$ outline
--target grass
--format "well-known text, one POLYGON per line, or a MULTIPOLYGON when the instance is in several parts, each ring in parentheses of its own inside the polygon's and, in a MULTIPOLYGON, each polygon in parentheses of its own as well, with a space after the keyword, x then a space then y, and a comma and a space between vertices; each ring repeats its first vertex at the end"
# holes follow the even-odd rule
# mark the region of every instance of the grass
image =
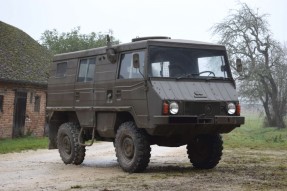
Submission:
POLYGON ((7 139, 0 139, 0 154, 2 154, 14 152, 20 152, 26 150, 34 150, 46 148, 48 147, 48 138, 44 137, 39 138, 33 137, 23 137, 25 138, 7 139))
POLYGON ((224 144, 225 148, 241 148, 243 147, 253 149, 273 149, 278 150, 283 149, 287 149, 287 128, 283 129, 271 128, 273 127, 267 128, 263 128, 263 118, 255 116, 247 116, 246 119, 245 124, 228 134, 223 135, 224 144))

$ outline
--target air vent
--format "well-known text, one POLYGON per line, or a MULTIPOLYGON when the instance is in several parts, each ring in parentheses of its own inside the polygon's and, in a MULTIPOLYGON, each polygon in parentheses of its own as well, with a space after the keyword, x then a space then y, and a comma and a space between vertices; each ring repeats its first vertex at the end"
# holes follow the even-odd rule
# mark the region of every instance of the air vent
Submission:
POLYGON ((142 41, 143 40, 158 39, 172 39, 170 37, 162 36, 152 36, 148 37, 139 37, 132 39, 132 42, 142 41))

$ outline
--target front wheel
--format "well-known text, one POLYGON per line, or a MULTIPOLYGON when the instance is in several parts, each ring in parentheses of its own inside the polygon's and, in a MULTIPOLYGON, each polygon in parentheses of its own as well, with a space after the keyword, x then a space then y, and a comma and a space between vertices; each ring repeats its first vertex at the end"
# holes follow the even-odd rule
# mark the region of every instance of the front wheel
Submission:
POLYGON ((223 142, 221 137, 218 133, 214 135, 200 135, 192 139, 192 141, 188 144, 187 145, 187 151, 188 157, 195 168, 202 169, 211 169, 215 167, 219 162, 221 159, 223 147, 223 142))
POLYGON ((144 130, 142 129, 137 128, 134 122, 130 121, 131 122, 126 122, 120 125, 120 126, 117 132, 115 140, 115 147, 117 159, 121 167, 124 171, 132 173, 137 172, 141 172, 145 170, 148 165, 150 157, 150 152, 151 150, 150 145, 148 140, 148 136, 144 130))
MULTIPOLYGON (((79 135, 79 126, 76 124, 69 122, 61 125, 59 128, 57 136, 57 140, 58 148, 60 155, 62 159, 65 164, 73 164, 78 165, 82 163, 84 159, 85 155, 85 147, 78 144, 79 140, 78 141, 79 135)), ((80 140, 81 142, 84 140, 80 140)))

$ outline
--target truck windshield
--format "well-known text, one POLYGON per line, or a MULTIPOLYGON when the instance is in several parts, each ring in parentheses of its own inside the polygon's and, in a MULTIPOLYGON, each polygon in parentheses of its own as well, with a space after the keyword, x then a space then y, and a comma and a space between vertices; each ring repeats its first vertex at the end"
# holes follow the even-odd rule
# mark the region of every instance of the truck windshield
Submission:
POLYGON ((149 51, 149 77, 151 77, 178 78, 176 79, 185 78, 229 78, 229 75, 227 71, 227 64, 225 58, 225 51, 221 50, 214 50, 187 48, 178 48, 164 47, 150 46, 149 51))

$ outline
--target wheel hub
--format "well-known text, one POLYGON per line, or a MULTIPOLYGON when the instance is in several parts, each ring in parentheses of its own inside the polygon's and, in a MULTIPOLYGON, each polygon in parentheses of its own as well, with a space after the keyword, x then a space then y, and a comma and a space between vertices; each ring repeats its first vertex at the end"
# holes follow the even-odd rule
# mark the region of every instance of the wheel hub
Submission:
POLYGON ((133 141, 130 137, 126 137, 123 141, 123 142, 122 146, 124 155, 129 159, 131 159, 133 157, 134 153, 134 146, 133 141))
POLYGON ((65 136, 63 139, 63 145, 62 143, 63 147, 63 150, 68 154, 72 153, 71 152, 71 145, 70 140, 68 136, 65 136))

